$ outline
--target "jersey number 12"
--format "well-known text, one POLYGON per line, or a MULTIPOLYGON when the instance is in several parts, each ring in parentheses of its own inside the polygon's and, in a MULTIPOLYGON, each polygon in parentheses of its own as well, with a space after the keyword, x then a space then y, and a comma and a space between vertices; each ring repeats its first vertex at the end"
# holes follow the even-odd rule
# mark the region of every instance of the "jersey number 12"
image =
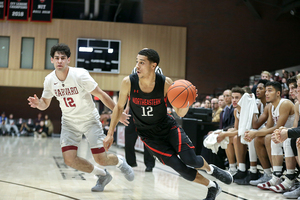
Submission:
POLYGON ((152 114, 153 110, 153 107, 152 106, 144 107, 142 105, 141 109, 142 107, 142 116, 153 116, 153 112, 152 114))
POLYGON ((65 103, 66 107, 76 107, 76 103, 75 105, 73 98, 69 97, 70 98, 63 98, 65 103))

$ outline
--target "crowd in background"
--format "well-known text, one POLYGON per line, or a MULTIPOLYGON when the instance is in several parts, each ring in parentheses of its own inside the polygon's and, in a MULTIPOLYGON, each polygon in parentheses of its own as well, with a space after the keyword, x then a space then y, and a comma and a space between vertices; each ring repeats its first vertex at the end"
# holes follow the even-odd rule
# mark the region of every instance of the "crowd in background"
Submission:
POLYGON ((53 133, 54 128, 53 124, 51 120, 47 114, 43 117, 41 112, 38 114, 36 119, 34 119, 34 120, 30 118, 26 119, 23 118, 15 119, 13 114, 9 114, 9 117, 7 117, 5 112, 2 112, 0 119, 0 135, 5 136, 32 136, 41 138, 50 137, 53 133))

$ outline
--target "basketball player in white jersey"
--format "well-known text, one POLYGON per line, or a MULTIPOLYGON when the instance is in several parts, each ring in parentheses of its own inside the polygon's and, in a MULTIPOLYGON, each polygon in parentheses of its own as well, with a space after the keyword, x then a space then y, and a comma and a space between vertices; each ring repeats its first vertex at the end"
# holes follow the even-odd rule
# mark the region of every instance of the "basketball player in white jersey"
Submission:
MULTIPOLYGON (((111 98, 101 89, 95 81, 85 69, 72 67, 68 66, 70 59, 71 52, 68 46, 64 44, 56 44, 51 49, 51 62, 54 64, 55 70, 46 76, 44 83, 44 89, 40 100, 36 94, 32 97, 28 98, 29 104, 32 108, 36 108, 40 110, 44 110, 48 108, 54 95, 58 99, 62 113, 62 125, 60 142, 64 161, 68 166, 87 173, 91 173, 98 176, 99 178, 96 184, 91 190, 99 193, 103 191, 105 186, 111 181, 112 177, 107 171, 99 168, 83 158, 77 156, 77 150, 83 135, 84 134, 88 141, 95 161, 101 166, 116 165, 121 171, 128 181, 134 180, 134 173, 131 167, 128 165, 123 157, 106 153, 103 144, 104 135, 99 114, 92 99, 91 94, 99 98, 109 109, 113 110, 115 104, 111 98)), ((126 125, 128 124, 127 118, 130 117, 123 112, 120 121, 126 125)))
MULTIPOLYGON (((294 115, 294 104, 289 100, 285 99, 281 99, 281 94, 282 88, 280 83, 276 82, 270 82, 266 84, 266 100, 272 104, 272 106, 269 110, 269 116, 265 127, 257 131, 245 131, 245 140, 250 142, 254 138, 258 136, 263 136, 268 134, 272 134, 275 130, 282 126, 289 127, 293 127, 294 115)), ((293 152, 290 144, 290 140, 287 140, 283 143, 279 143, 272 139, 271 144, 272 163, 273 169, 273 175, 271 180, 265 183, 262 183, 257 185, 260 189, 269 190, 282 193, 289 189, 294 185, 294 180, 288 177, 294 176, 295 172, 295 168, 296 164, 293 152), (286 163, 287 173, 287 177, 284 182, 280 183, 280 178, 282 174, 283 165, 283 154, 282 147, 284 148, 286 163)), ((265 139, 271 139, 269 136, 265 139)), ((266 144, 268 143, 266 140, 266 144)))
MULTIPOLYGON (((294 99, 298 99, 298 100, 295 104, 295 118, 293 128, 289 128, 283 127, 274 131, 276 139, 280 142, 284 142, 287 138, 291 138, 291 144, 294 151, 295 141, 295 140, 299 140, 300 136, 300 123, 299 119, 300 111, 299 107, 300 107, 299 103, 300 95, 300 75, 297 75, 296 79, 295 81, 293 77, 289 79, 288 78, 289 88, 289 93, 293 100, 294 99), (296 84, 293 83, 296 81, 296 84)), ((297 198, 300 200, 300 187, 298 186, 295 190, 289 191, 284 193, 283 195, 287 198, 295 199, 297 198)), ((299 164, 299 159, 298 154, 299 156, 299 148, 296 149, 297 151, 293 153, 297 154, 296 158, 299 164)))

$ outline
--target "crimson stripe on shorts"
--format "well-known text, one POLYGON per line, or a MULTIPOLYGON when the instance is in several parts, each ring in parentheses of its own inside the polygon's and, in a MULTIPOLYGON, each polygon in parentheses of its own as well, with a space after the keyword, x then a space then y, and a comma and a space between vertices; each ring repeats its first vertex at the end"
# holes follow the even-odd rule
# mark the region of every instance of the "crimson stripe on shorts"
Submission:
POLYGON ((92 148, 91 150, 92 154, 97 154, 105 152, 105 151, 104 147, 100 147, 102 148, 92 148))
POLYGON ((182 143, 181 134, 180 128, 178 128, 178 139, 179 141, 178 152, 181 152, 181 147, 182 143))
POLYGON ((189 148, 194 149, 196 147, 192 146, 189 146, 187 142, 186 144, 189 148))
POLYGON ((170 154, 159 151, 158 150, 153 148, 148 145, 143 141, 144 144, 151 150, 155 152, 165 156, 170 157, 173 155, 171 154, 170 154))
POLYGON ((79 148, 76 146, 64 146, 66 147, 62 147, 62 152, 64 152, 70 150, 76 150, 79 148))

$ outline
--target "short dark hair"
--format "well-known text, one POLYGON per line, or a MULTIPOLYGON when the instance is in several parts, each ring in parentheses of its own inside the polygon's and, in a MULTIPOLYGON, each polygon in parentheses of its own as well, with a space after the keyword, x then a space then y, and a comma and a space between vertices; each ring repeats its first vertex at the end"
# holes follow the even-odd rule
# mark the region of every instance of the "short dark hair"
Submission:
POLYGON ((232 93, 240 93, 242 97, 245 92, 246 91, 242 88, 237 86, 235 88, 234 86, 231 90, 232 93))
POLYGON ((267 83, 271 81, 264 79, 260 79, 257 84, 257 85, 261 83, 264 85, 264 89, 265 88, 267 83))
POLYGON ((155 50, 146 48, 144 49, 141 50, 141 52, 140 50, 138 54, 141 55, 146 56, 150 62, 157 63, 157 65, 159 64, 160 60, 160 58, 158 54, 155 50))
POLYGON ((293 84, 295 88, 296 86, 297 88, 297 80, 296 76, 294 76, 290 78, 287 80, 287 85, 290 86, 288 85, 293 84))
POLYGON ((71 52, 69 47, 67 47, 69 46, 63 43, 59 43, 55 45, 51 48, 50 54, 53 59, 54 57, 55 52, 62 53, 60 54, 65 54, 67 57, 68 59, 71 55, 71 52))
POLYGON ((276 81, 274 81, 270 82, 272 81, 268 82, 265 86, 265 87, 270 86, 275 87, 273 88, 277 91, 275 92, 280 91, 280 97, 282 92, 282 87, 280 83, 276 81))

